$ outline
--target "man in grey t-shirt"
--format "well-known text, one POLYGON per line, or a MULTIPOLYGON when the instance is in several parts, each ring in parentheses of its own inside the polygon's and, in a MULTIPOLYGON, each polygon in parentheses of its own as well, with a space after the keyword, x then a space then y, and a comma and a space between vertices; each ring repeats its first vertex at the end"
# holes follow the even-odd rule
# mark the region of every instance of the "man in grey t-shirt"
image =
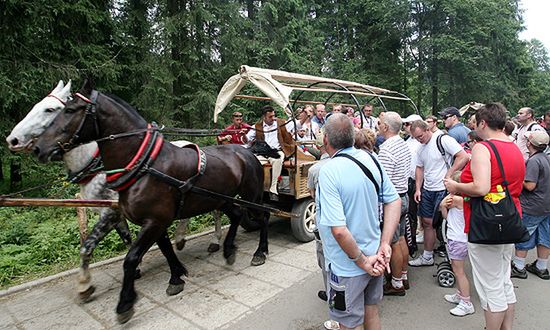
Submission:
POLYGON ((516 251, 513 259, 511 277, 526 279, 528 271, 545 280, 550 280, 550 275, 547 268, 548 260, 550 253, 550 206, 548 202, 550 199, 550 157, 543 152, 547 147, 550 139, 548 135, 545 131, 532 131, 526 133, 527 143, 527 148, 530 156, 526 163, 526 173, 523 185, 523 190, 520 196, 520 200, 522 209, 522 221, 529 231, 530 237, 529 241, 516 244, 516 251), (525 261, 528 251, 536 246, 537 248, 537 261, 525 266, 525 261))

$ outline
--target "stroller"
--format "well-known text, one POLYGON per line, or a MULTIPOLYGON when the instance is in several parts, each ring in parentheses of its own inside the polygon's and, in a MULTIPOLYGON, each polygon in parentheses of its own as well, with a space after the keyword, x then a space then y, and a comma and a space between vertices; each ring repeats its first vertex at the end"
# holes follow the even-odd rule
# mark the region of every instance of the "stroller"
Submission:
POLYGON ((439 249, 438 254, 444 259, 440 263, 436 263, 437 267, 437 270, 433 277, 436 277, 438 284, 442 287, 449 288, 454 287, 456 281, 456 277, 452 269, 451 265, 450 260, 447 253, 447 223, 446 219, 442 215, 439 209, 434 215, 433 221, 433 225, 436 230, 437 237, 440 242, 443 242, 443 249, 439 249))

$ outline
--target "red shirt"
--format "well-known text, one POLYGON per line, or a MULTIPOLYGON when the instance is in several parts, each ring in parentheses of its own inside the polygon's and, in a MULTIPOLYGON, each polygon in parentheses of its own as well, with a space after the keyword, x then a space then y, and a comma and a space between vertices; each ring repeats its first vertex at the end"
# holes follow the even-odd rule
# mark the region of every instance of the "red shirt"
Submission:
MULTIPOLYGON (((498 151, 502 162, 506 177, 509 183, 508 189, 519 213, 522 213, 519 197, 523 187, 523 182, 525 175, 525 165, 522 154, 516 144, 512 142, 497 140, 491 140, 498 151)), ((498 163, 491 147, 485 142, 478 142, 483 144, 490 151, 491 173, 491 183, 490 192, 497 192, 496 186, 502 183, 503 179, 500 171, 498 163)), ((470 223, 470 219, 471 211, 469 199, 465 198, 464 203, 465 231, 468 234, 470 223)), ((461 175, 461 182, 466 183, 471 183, 473 179, 470 166, 472 162, 468 162, 461 175)), ((464 197, 469 197, 465 195, 464 197)))
POLYGON ((228 142, 231 144, 244 144, 243 139, 243 138, 251 127, 251 126, 245 123, 242 123, 240 128, 236 128, 234 124, 231 125, 225 128, 219 136, 220 137, 224 137, 228 135, 231 135, 231 140, 228 142), (244 133, 238 133, 245 128, 244 133))

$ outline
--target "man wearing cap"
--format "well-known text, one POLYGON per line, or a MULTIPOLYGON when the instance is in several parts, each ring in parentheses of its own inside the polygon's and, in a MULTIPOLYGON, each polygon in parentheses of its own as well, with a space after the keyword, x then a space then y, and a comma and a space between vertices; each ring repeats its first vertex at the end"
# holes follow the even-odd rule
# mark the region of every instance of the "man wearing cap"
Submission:
POLYGON ((516 244, 515 256, 513 257, 511 277, 526 279, 528 275, 527 272, 537 275, 540 279, 550 280, 550 275, 547 268, 550 251, 550 205, 548 202, 550 199, 550 157, 543 152, 547 147, 550 139, 547 133, 543 131, 526 132, 527 144, 527 148, 530 155, 526 163, 526 172, 522 192, 520 196, 520 200, 522 211, 522 221, 529 231, 530 237, 529 241, 516 244), (525 260, 529 250, 534 248, 537 247, 537 260, 531 264, 525 265, 525 260))
POLYGON ((293 139, 288 130, 289 122, 285 126, 285 121, 276 117, 274 107, 267 105, 262 108, 262 119, 255 124, 254 129, 252 129, 246 134, 245 138, 247 142, 258 141, 264 141, 271 148, 277 150, 279 157, 276 158, 272 157, 257 156, 261 163, 268 162, 272 165, 271 182, 269 190, 269 196, 271 200, 278 201, 278 194, 277 187, 278 179, 281 174, 284 159, 291 156, 295 150, 295 144, 293 139))
POLYGON ((456 107, 449 107, 441 111, 440 114, 444 121, 445 126, 448 130, 448 134, 456 140, 460 145, 468 141, 468 134, 471 130, 461 123, 459 119, 461 115, 459 111, 456 107))
POLYGON ((522 107, 518 112, 516 118, 520 125, 513 134, 514 139, 516 144, 520 150, 523 156, 524 160, 527 160, 529 157, 527 146, 527 139, 525 136, 526 132, 537 131, 545 131, 545 129, 536 122, 534 118, 534 110, 528 107, 522 107))
POLYGON ((232 124, 228 126, 218 135, 217 139, 220 144, 245 144, 245 137, 251 126, 243 122, 243 114, 237 111, 232 114, 232 124))

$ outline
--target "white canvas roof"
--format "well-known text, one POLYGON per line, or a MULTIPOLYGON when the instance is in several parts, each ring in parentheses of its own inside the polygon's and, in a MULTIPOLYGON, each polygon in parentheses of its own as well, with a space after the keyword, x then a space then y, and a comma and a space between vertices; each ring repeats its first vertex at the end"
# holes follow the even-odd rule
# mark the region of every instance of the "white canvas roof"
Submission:
POLYGON ((258 68, 244 65, 240 67, 239 73, 229 78, 220 91, 215 105, 214 122, 217 122, 218 116, 231 101, 241 90, 248 81, 253 84, 268 97, 285 111, 288 116, 291 116, 290 100, 289 98, 291 93, 296 90, 300 91, 304 90, 311 91, 345 93, 359 95, 364 95, 410 101, 409 98, 399 93, 385 89, 359 83, 341 80, 287 72, 283 71, 258 68), (317 83, 314 87, 308 88, 308 86, 317 83))

